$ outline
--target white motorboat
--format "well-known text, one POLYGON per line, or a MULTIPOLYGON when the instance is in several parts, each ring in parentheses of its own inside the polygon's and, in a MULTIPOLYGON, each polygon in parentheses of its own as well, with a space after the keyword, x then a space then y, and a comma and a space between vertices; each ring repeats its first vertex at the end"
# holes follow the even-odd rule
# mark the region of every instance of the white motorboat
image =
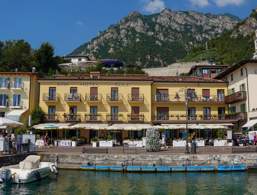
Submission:
POLYGON ((20 164, 3 167, 0 170, 0 182, 5 183, 15 183, 17 184, 28 183, 40 180, 49 176, 52 174, 57 174, 57 168, 55 163, 47 162, 40 162, 40 156, 34 155, 30 155, 24 160, 19 163, 20 164))

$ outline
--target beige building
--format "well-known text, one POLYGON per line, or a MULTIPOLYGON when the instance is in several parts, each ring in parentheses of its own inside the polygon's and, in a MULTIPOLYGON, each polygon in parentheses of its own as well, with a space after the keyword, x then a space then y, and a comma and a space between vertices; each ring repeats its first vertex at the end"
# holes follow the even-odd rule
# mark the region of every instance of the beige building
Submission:
POLYGON ((226 80, 228 83, 228 96, 225 98, 226 102, 229 106, 229 113, 232 115, 237 115, 241 117, 243 122, 254 120, 257 122, 257 60, 246 60, 248 61, 243 61, 229 68, 217 76, 216 78, 226 80))
POLYGON ((6 117, 10 119, 22 122, 27 125, 28 123, 29 117, 35 108, 38 103, 38 93, 39 89, 37 79, 37 74, 28 72, 0 72, 0 117, 6 117))

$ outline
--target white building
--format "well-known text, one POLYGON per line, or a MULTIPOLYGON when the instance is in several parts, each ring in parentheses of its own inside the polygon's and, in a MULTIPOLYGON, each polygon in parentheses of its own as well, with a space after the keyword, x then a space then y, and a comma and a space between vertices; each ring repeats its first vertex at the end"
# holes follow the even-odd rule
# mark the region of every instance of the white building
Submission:
POLYGON ((61 64, 59 64, 60 67, 66 69, 71 69, 71 70, 73 69, 78 70, 76 69, 81 69, 93 66, 98 62, 95 60, 91 60, 89 56, 83 55, 79 55, 81 56, 67 56, 63 59, 70 61, 69 62, 61 64))
MULTIPOLYGON (((227 69, 215 78, 227 80, 228 84, 228 95, 225 100, 229 107, 229 113, 232 115, 237 115, 238 117, 242 117, 242 123, 245 119, 245 122, 253 120, 256 122, 251 121, 251 124, 257 124, 257 58, 252 60, 243 61, 227 69)), ((243 123, 238 125, 243 125, 243 123)))

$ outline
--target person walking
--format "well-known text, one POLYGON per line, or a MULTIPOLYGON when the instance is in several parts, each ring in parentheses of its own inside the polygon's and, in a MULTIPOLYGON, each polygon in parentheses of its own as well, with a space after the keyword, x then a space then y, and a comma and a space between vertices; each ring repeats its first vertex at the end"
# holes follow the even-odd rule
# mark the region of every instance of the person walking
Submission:
POLYGON ((253 142, 254 140, 254 145, 256 145, 257 143, 257 136, 255 132, 254 134, 254 138, 253 142))

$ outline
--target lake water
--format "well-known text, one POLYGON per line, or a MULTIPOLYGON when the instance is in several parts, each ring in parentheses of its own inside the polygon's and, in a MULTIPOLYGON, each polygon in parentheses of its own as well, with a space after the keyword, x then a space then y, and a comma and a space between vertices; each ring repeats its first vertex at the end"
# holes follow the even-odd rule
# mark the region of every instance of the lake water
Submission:
POLYGON ((167 194, 198 194, 202 195, 213 194, 234 194, 232 195, 240 194, 257 194, 257 172, 247 173, 242 172, 226 173, 180 173, 148 174, 125 174, 119 173, 97 172, 73 171, 60 171, 57 178, 50 178, 34 183, 23 185, 13 185, 4 189, 1 185, 0 194, 7 195, 11 194, 18 195, 38 195, 36 194, 50 195, 54 194, 59 195, 85 195, 89 194, 96 195, 116 195, 123 194, 137 195, 154 194, 158 195, 167 194))

